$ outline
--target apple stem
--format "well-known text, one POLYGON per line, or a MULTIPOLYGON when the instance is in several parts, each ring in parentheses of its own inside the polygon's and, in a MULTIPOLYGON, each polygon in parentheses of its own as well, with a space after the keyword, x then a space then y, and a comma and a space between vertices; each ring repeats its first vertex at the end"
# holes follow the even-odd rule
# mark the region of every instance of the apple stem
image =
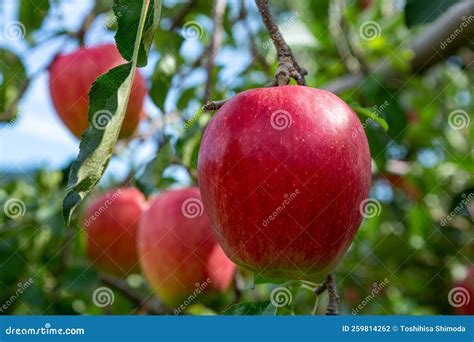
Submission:
POLYGON ((264 24, 270 36, 277 51, 277 53, 279 64, 278 68, 272 81, 268 86, 280 86, 289 84, 291 78, 295 79, 299 85, 306 85, 305 76, 308 72, 297 63, 289 46, 286 42, 277 24, 274 16, 270 11, 268 4, 268 0, 256 0, 256 4, 261 15, 264 24))
POLYGON ((326 315, 338 315, 338 307, 339 297, 337 293, 337 290, 335 281, 335 277, 333 273, 329 273, 326 277, 325 281, 319 286, 312 291, 318 296, 327 290, 328 292, 329 300, 326 312, 326 315))
POLYGON ((220 109, 227 101, 227 99, 223 99, 225 100, 215 101, 209 102, 204 105, 202 109, 204 110, 202 111, 216 110, 220 109))

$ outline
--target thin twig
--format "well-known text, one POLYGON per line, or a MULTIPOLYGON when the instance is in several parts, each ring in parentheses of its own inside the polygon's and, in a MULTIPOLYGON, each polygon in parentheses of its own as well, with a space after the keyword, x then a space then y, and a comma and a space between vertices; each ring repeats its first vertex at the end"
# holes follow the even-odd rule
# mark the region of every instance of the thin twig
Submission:
POLYGON ((191 0, 183 7, 181 9, 175 17, 173 17, 169 30, 172 31, 174 30, 182 24, 182 22, 186 16, 192 9, 196 4, 196 0, 191 0))
POLYGON ((207 77, 205 85, 205 90, 203 103, 207 103, 210 97, 213 80, 212 74, 215 63, 215 59, 220 48, 222 42, 223 32, 223 17, 225 10, 226 4, 226 0, 215 0, 214 4, 213 15, 213 31, 212 38, 207 50, 207 56, 206 69, 207 77))
POLYGON ((270 84, 270 86, 276 86, 287 85, 292 77, 300 85, 306 85, 305 76, 307 72, 304 68, 300 67, 294 57, 290 48, 286 42, 276 22, 275 18, 270 11, 268 4, 268 0, 256 0, 256 4, 260 13, 264 23, 276 49, 279 62, 278 68, 275 74, 274 80, 270 84))
POLYGON ((147 299, 142 297, 129 288, 123 280, 117 279, 107 275, 101 275, 101 280, 104 285, 108 286, 120 293, 124 296, 129 299, 132 304, 137 308, 145 311, 150 314, 156 315, 160 315, 169 314, 170 312, 161 306, 153 305, 147 299))

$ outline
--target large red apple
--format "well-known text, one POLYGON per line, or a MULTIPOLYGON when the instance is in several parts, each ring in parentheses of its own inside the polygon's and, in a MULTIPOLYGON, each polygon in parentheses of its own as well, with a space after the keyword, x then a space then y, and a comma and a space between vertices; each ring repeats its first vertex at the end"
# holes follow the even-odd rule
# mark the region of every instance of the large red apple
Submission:
POLYGON ((199 161, 199 183, 205 208, 211 223, 225 252, 234 262, 267 278, 318 280, 331 271, 347 250, 362 220, 361 207, 368 195, 371 173, 371 160, 367 140, 362 126, 357 117, 347 104, 334 94, 323 90, 300 86, 282 86, 245 91, 232 98, 213 117, 204 134, 200 148, 199 161))
POLYGON ((448 298, 451 305, 455 307, 456 313, 460 315, 474 315, 474 266, 470 266, 464 279, 457 283, 455 288, 451 289, 448 295, 448 298))
POLYGON ((142 216, 139 231, 139 253, 142 269, 150 285, 156 292, 161 300, 170 306, 174 306, 200 299, 201 292, 223 292, 230 286, 235 268, 235 266, 226 256, 217 242, 213 233, 202 205, 199 189, 194 187, 185 189, 167 191, 159 195, 152 203, 142 216))
MULTIPOLYGON (((83 47, 69 54, 58 55, 52 63, 49 70, 49 86, 54 106, 59 116, 66 126, 79 139, 88 126, 88 94, 91 86, 98 76, 125 62, 114 44, 106 44, 90 48, 83 47)), ((145 95, 147 91, 145 81, 138 70, 134 79, 127 109, 120 134, 120 138, 130 137, 134 132, 143 115, 142 109, 145 95)), ((99 113, 95 116, 98 127, 105 127, 105 123, 111 118, 110 113, 99 113)))
POLYGON ((137 251, 137 238, 139 221, 142 213, 146 206, 146 201, 142 193, 134 188, 121 188, 106 193, 95 200, 87 207, 83 220, 83 223, 86 235, 86 244, 88 256, 95 267, 99 270, 119 276, 123 276, 140 270, 137 251))

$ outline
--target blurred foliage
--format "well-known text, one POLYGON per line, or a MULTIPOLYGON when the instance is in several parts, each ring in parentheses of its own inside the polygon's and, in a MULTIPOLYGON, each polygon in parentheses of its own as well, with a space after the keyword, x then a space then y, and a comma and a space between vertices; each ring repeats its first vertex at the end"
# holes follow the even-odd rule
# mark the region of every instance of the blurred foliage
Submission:
MULTIPOLYGON (((347 102, 371 108, 388 122, 389 129, 386 133, 377 123, 360 116, 369 140, 374 170, 370 196, 376 204, 376 214, 365 219, 349 251, 335 272, 341 300, 340 308, 344 314, 450 314, 454 311, 448 301, 448 293, 465 268, 473 262, 473 202, 463 203, 463 199, 472 198, 474 169, 472 142, 474 126, 471 121, 474 105, 472 52, 463 50, 420 75, 410 75, 408 66, 411 54, 405 47, 424 26, 418 25, 415 33, 408 27, 434 20, 429 14, 439 1, 407 1, 405 8, 399 1, 347 1, 344 14, 345 33, 362 52, 361 62, 371 65, 385 59, 400 72, 401 85, 386 84, 382 76, 372 72, 356 87, 344 91, 340 96, 347 102), (361 39, 360 27, 369 20, 378 24, 379 30, 374 39, 361 39)), ((66 191, 67 174, 66 170, 3 171, 0 180, 0 260, 0 303, 11 303, 0 313, 19 314, 126 314, 137 312, 129 298, 116 291, 113 306, 100 309, 90 301, 94 290, 103 285, 101 278, 86 259, 79 213, 67 229, 60 216, 61 201, 66 191), (21 296, 11 301, 18 288, 31 278, 33 282, 21 296), (19 211, 9 212, 12 202, 19 211)), ((156 140, 157 154, 149 163, 132 167, 128 178, 148 196, 172 186, 188 185, 196 182, 197 155, 202 132, 212 114, 199 111, 204 93, 206 50, 212 36, 211 2, 197 0, 176 25, 173 21, 188 7, 188 3, 164 1, 161 25, 151 52, 159 56, 150 79, 150 97, 162 114, 148 123, 159 122, 158 131, 149 136, 139 136, 129 144, 137 148, 145 140, 156 140)), ((241 91, 268 83, 277 67, 275 52, 252 1, 244 1, 246 11, 242 11, 240 1, 229 1, 227 5, 222 48, 212 72, 216 81, 211 100, 227 98, 241 91)), ((337 50, 341 41, 327 30, 332 15, 332 1, 299 1, 271 2, 279 24, 299 63, 309 71, 307 81, 310 86, 316 87, 350 72, 337 50)), ((252 288, 250 276, 242 270, 236 277, 240 289, 238 304, 227 309, 226 314, 274 314, 268 300, 275 285, 259 284, 252 288)), ((323 313, 327 299, 324 293, 317 303, 309 284, 290 284, 292 302, 288 307, 277 309, 278 314, 295 314, 323 313)), ((42 43, 33 32, 42 28, 41 22, 49 6, 38 7, 38 16, 26 11, 33 1, 21 1, 19 17, 25 26, 29 43, 34 46, 42 43)), ((12 62, 7 66, 18 68, 20 78, 9 78, 6 64, 2 64, 2 98, 16 95, 24 80, 24 68, 11 51, 2 51, 12 62)), ((231 300, 206 308, 197 302, 186 311, 193 314, 222 313, 231 300)), ((150 292, 141 275, 132 275, 126 281, 131 289, 148 296, 150 292)), ((90 197, 126 180, 102 181, 90 197)), ((119 147, 115 159, 126 155, 119 147)), ((105 26, 102 16, 94 19, 105 26)), ((13 103, 10 97, 1 106, 13 103)), ((441 1, 446 7, 454 1, 441 1)))

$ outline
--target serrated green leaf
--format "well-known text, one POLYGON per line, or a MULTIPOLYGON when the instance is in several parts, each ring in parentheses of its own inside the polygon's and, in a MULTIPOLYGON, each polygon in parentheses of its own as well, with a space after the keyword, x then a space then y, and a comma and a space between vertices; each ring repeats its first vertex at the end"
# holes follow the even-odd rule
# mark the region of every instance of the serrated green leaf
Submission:
POLYGON ((143 5, 148 8, 144 24, 144 27, 140 27, 139 22, 140 15, 142 8, 142 2, 134 0, 115 0, 113 10, 117 18, 118 24, 118 28, 115 37, 118 49, 122 56, 128 61, 132 61, 135 44, 131 43, 136 41, 137 33, 140 30, 141 37, 138 48, 138 53, 137 66, 142 67, 147 65, 148 55, 153 39, 154 34, 158 26, 161 9, 161 0, 144 0, 143 5))
POLYGON ((276 307, 269 301, 262 302, 248 302, 236 304, 232 305, 225 309, 222 315, 254 315, 259 316, 272 315, 276 315, 276 307))
MULTIPOLYGON (((116 144, 124 117, 139 56, 140 50, 144 49, 142 41, 142 34, 145 30, 145 24, 149 11, 156 12, 155 7, 148 8, 150 1, 143 0, 140 12, 136 13, 136 4, 129 1, 118 1, 118 3, 130 5, 130 12, 125 13, 125 7, 115 13, 121 17, 118 19, 119 31, 134 31, 136 35, 134 38, 126 34, 127 43, 134 47, 130 62, 119 66, 98 77, 92 86, 89 95, 89 106, 88 110, 89 126, 81 138, 80 151, 78 157, 72 165, 67 188, 68 192, 64 200, 62 213, 66 223, 70 223, 72 213, 91 189, 99 182, 109 162, 116 144), (132 14, 136 16, 135 20, 130 19, 132 14)), ((117 44, 124 45, 124 38, 117 34, 117 44)), ((146 54, 142 54, 142 58, 146 58, 146 54)))

